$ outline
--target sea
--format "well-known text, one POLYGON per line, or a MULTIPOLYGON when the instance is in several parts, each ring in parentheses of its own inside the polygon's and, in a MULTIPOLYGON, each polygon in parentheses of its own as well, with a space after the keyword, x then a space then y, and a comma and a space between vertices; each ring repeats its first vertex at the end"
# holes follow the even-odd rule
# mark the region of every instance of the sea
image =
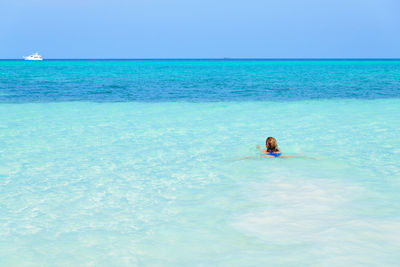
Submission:
POLYGON ((46 60, 39 62, 0 60, 0 266, 364 266, 400 266, 400 60, 210 60, 46 60), (274 136, 283 154, 294 158, 261 158, 256 145, 265 146, 265 138, 274 136))

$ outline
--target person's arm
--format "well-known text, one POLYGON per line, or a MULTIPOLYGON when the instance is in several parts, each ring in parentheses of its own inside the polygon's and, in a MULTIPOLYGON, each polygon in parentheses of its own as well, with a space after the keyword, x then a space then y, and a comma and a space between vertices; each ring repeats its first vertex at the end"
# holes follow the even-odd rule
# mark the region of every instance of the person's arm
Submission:
POLYGON ((256 147, 261 153, 266 153, 266 151, 262 149, 261 148, 258 144, 256 147))
POLYGON ((233 159, 233 161, 245 160, 248 159, 255 159, 255 157, 250 156, 248 157, 233 159))
POLYGON ((303 156, 292 156, 286 155, 282 155, 278 157, 283 158, 297 158, 308 159, 317 160, 321 160, 320 158, 316 158, 303 156))
POLYGON ((305 158, 303 157, 291 156, 285 155, 281 155, 278 157, 283 158, 305 158))
POLYGON ((265 154, 267 155, 260 155, 260 157, 270 158, 274 158, 276 157, 271 155, 265 154))

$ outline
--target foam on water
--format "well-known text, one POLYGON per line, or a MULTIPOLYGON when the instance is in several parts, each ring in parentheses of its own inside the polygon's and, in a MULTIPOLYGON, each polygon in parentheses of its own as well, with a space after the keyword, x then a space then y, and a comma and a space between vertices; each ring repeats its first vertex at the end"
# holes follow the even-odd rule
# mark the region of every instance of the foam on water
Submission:
POLYGON ((400 99, 380 100, 313 100, 293 102, 137 103, 85 103, 1 104, 0 112, 0 265, 28 266, 41 265, 76 266, 166 265, 287 266, 311 265, 326 266, 395 266, 399 261, 400 237, 400 174, 399 125, 400 99), (303 159, 258 159, 255 144, 264 144, 266 136, 276 136, 284 153, 319 158, 319 160, 303 159), (253 155, 255 159, 235 160, 253 155))

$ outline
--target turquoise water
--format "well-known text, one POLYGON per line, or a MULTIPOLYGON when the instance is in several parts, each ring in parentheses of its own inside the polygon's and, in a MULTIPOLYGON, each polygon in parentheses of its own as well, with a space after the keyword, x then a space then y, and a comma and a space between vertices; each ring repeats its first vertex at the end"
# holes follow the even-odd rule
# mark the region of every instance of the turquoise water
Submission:
POLYGON ((188 101, 192 102, 229 101, 293 101, 311 99, 326 99, 351 98, 370 99, 400 97, 400 60, 248 60, 84 60, 54 60, 41 62, 7 61, 0 61, 0 102, 20 103, 25 102, 85 101, 106 102, 124 102, 128 101, 153 102, 188 101))
POLYGON ((329 61, 323 62, 231 61, 110 61, 52 61, 37 65, 2 61, 1 65, 0 108, 0 266, 310 266, 397 266, 400 259, 400 137, 399 61, 329 61), (319 159, 258 159, 255 145, 264 143, 267 136, 275 136, 284 154, 310 157, 319 159), (135 67, 147 91, 157 84, 157 74, 165 92, 158 98, 140 91, 142 87, 130 84, 126 70, 135 67), (237 88, 257 85, 253 91, 236 94, 223 81, 220 86, 211 69, 227 63, 234 72, 224 69, 223 80, 237 88), (110 84, 126 82, 127 86, 123 86, 110 93, 99 93, 93 99, 88 92, 105 86, 107 80, 110 84), (169 80, 156 66, 153 73, 142 73, 141 68, 146 65, 166 66, 178 78, 169 80), (280 70, 272 76, 260 72, 251 77, 253 65, 262 66, 268 71, 280 70), (351 81, 352 86, 347 87, 334 79, 340 73, 351 81), (185 70, 176 67, 183 64, 199 70, 183 78, 185 70), (103 69, 91 74, 90 83, 77 77, 88 77, 88 69, 103 69), (292 79, 279 78, 290 65, 292 79), (308 72, 319 73, 311 80, 299 77, 308 72), (184 79, 190 87, 190 93, 178 86, 184 79), (290 83, 293 93, 279 91, 290 83), (233 77, 241 70, 248 80, 233 77), (138 98, 122 97, 123 90, 138 98), (146 88, 149 76, 154 77, 146 88), (198 85, 198 93, 191 92, 198 85), (235 160, 251 156, 255 158, 235 160))

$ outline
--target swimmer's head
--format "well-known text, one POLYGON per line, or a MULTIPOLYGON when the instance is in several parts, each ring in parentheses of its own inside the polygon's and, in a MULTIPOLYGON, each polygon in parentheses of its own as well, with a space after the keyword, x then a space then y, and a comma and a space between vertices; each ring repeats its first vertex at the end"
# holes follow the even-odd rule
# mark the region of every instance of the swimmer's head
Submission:
POLYGON ((266 148, 267 152, 277 152, 279 150, 278 147, 276 139, 273 137, 268 137, 266 140, 266 148))

